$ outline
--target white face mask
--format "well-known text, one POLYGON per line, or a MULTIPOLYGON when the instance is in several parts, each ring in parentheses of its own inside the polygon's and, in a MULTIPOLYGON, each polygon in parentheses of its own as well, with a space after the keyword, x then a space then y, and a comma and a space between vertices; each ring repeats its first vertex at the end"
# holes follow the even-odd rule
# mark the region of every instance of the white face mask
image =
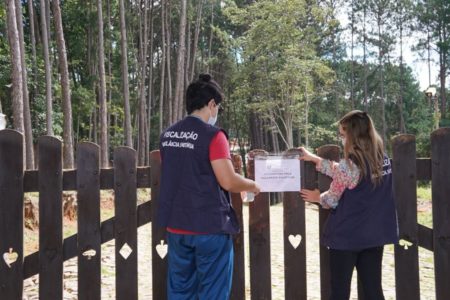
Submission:
POLYGON ((213 118, 211 114, 210 116, 207 123, 213 126, 216 124, 218 117, 218 110, 216 114, 213 118))
POLYGON ((208 120, 208 124, 212 125, 214 126, 217 121, 218 115, 217 113, 215 117, 210 116, 208 120))

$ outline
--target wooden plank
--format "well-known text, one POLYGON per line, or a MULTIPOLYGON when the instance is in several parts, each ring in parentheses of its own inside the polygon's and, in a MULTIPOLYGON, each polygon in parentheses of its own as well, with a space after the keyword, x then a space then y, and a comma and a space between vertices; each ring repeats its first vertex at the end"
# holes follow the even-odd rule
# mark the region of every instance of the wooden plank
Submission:
POLYGON ((99 150, 99 146, 92 143, 85 142, 79 144, 77 148, 77 169, 76 176, 77 190, 78 232, 78 299, 101 299, 101 242, 100 219, 100 185, 99 150))
POLYGON ((0 130, 0 238, 0 299, 6 299, 17 300, 22 299, 23 283, 23 178, 23 135, 17 131, 11 130, 0 130), (6 256, 8 257, 5 261, 6 256))
POLYGON ((424 248, 430 251, 434 251, 433 242, 433 229, 431 229, 427 227, 420 224, 418 224, 418 230, 419 246, 424 248))
POLYGON ((393 152, 393 183, 395 199, 397 211, 399 230, 399 238, 404 241, 412 244, 406 247, 399 244, 395 244, 395 266, 396 298, 400 300, 420 299, 419 270, 418 245, 417 206, 417 180, 416 175, 417 171, 416 162, 416 141, 413 135, 402 134, 394 138, 392 142, 393 152))
MULTIPOLYGON (((137 177, 136 178, 136 184, 137 188, 149 188, 150 186, 150 167, 146 166, 148 167, 138 167, 136 170, 137 177)), ((101 169, 100 176, 100 187, 102 190, 107 189, 113 189, 114 187, 114 170, 112 169, 101 169)))
POLYGON ((450 192, 450 128, 442 128, 434 131, 431 135, 432 182, 432 211, 433 215, 434 249, 435 282, 436 286, 436 300, 450 299, 450 286, 449 282, 450 274, 450 202, 449 198, 450 192))
POLYGON ((26 170, 24 173, 23 186, 24 192, 37 192, 38 190, 38 170, 26 170))
MULTIPOLYGON (((306 254, 306 242, 305 217, 305 202, 301 197, 299 191, 294 192, 283 192, 283 221, 284 225, 283 229, 284 241, 285 296, 285 299, 290 299, 294 300, 301 299, 307 299, 306 254)), ((304 163, 297 162, 301 167, 301 186, 305 186, 305 172, 304 163)), ((291 149, 285 152, 285 155, 297 155, 301 152, 297 149, 291 149)))
MULTIPOLYGON (((30 278, 32 276, 38 274, 39 270, 39 252, 35 252, 25 257, 24 262, 24 279, 30 278)), ((77 249, 77 242, 78 238, 77 233, 64 239, 63 246, 63 257, 64 261, 65 261, 77 256, 78 252, 77 249)), ((151 222, 152 201, 149 201, 139 205, 137 209, 138 223, 139 227, 151 222)), ((101 242, 102 244, 110 241, 114 239, 114 223, 115 217, 106 220, 101 223, 101 242)))
POLYGON ((424 180, 428 181, 432 179, 431 176, 431 159, 429 158, 418 158, 416 159, 417 173, 417 180, 424 180))
POLYGON ((137 221, 136 208, 137 204, 136 153, 133 149, 126 147, 120 147, 115 149, 114 154, 114 181, 115 203, 115 211, 116 217, 114 230, 115 242, 116 270, 116 300, 138 300, 137 261, 137 221))
MULTIPOLYGON (((244 230, 243 215, 242 211, 243 209, 243 205, 240 193, 231 193, 231 198, 232 206, 236 213, 239 224, 240 229, 239 233, 233 236, 234 252, 234 262, 232 282, 232 287, 231 292, 230 299, 237 300, 245 300, 245 273, 244 230)), ((239 155, 232 155, 232 159, 234 168, 236 173, 242 174, 242 157, 239 155)))
MULTIPOLYGON (((38 170, 26 170, 24 176, 24 192, 38 192, 38 170)), ((105 169, 100 169, 100 189, 105 190, 114 188, 114 170, 110 168, 105 169)), ((74 191, 77 189, 76 174, 77 170, 63 170, 63 191, 74 191)), ((150 188, 150 166, 144 167, 137 167, 137 188, 150 188)))
MULTIPOLYGON (((270 204, 269 193, 261 193, 256 196, 254 201, 249 203, 249 232, 250 272, 250 277, 251 295, 252 299, 265 300, 271 299, 271 266, 270 243, 270 204)), ((263 150, 253 150, 249 152, 249 162, 248 177, 254 180, 254 157, 257 155, 267 155, 267 152, 263 150)))
POLYGON ((63 295, 63 234, 62 211, 62 144, 60 140, 54 137, 48 136, 39 137, 38 143, 39 151, 39 246, 39 299, 46 300, 55 300, 62 299, 63 295))
MULTIPOLYGON (((164 300, 167 299, 167 275, 168 273, 167 256, 161 257, 158 253, 156 247, 167 247, 166 229, 156 223, 152 225, 152 273, 153 295, 153 299, 160 299, 164 300)), ((152 213, 152 220, 157 220, 157 214, 159 205, 161 165, 161 158, 159 149, 150 153, 151 185, 152 213)))
MULTIPOLYGON (((324 226, 329 214, 329 210, 321 207, 319 209, 319 221, 320 243, 320 267, 321 289, 321 299, 329 299, 331 294, 331 281, 329 252, 327 248, 322 245, 322 233, 324 229, 324 226)), ((339 161, 339 147, 334 145, 326 145, 319 148, 317 153, 320 157, 331 160, 335 161, 339 161)), ((331 182, 331 178, 319 173, 318 176, 318 187, 321 192, 328 190, 331 182)))

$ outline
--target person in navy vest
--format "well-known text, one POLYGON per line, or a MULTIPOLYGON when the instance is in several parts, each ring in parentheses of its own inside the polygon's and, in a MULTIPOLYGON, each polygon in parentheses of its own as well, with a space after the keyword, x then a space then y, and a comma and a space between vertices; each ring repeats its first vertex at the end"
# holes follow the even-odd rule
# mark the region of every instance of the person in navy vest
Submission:
POLYGON ((232 234, 239 233, 239 225, 231 204, 229 192, 249 191, 258 194, 261 188, 254 182, 235 173, 231 160, 227 133, 215 125, 223 98, 220 86, 207 74, 201 74, 198 80, 189 85, 186 92, 186 108, 188 116, 171 126, 162 133, 160 139, 160 150, 162 162, 161 181, 158 215, 158 223, 167 229, 168 251, 168 299, 229 299, 231 287, 233 263, 233 251, 232 234))
POLYGON ((371 117, 365 112, 356 110, 348 113, 339 121, 339 130, 343 146, 344 159, 338 163, 323 159, 311 153, 302 147, 303 155, 301 159, 314 162, 318 171, 332 178, 329 190, 321 194, 318 190, 301 190, 302 198, 307 201, 319 203, 324 208, 331 210, 323 232, 323 245, 329 248, 331 277, 331 300, 349 299, 353 271, 356 267, 363 289, 364 299, 380 300, 384 298, 381 281, 382 258, 384 245, 398 242, 398 232, 397 217, 393 194, 392 181, 392 170, 390 160, 385 154, 383 143, 373 124, 371 117))

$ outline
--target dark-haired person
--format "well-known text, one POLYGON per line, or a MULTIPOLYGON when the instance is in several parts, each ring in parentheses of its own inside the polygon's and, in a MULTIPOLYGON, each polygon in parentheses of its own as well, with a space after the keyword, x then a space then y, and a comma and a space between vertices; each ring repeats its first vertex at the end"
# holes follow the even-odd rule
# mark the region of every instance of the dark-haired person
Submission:
POLYGON ((331 209, 323 234, 323 244, 329 249, 331 276, 331 300, 349 300, 352 274, 355 266, 364 291, 364 299, 373 300, 379 300, 384 299, 381 281, 382 258, 384 245, 398 242, 397 220, 392 187, 392 174, 390 160, 385 154, 382 140, 374 127, 372 120, 367 113, 360 111, 350 111, 339 122, 339 129, 344 149, 344 158, 338 163, 322 159, 301 147, 304 155, 300 159, 315 162, 317 170, 331 177, 332 181, 329 190, 321 194, 318 190, 301 190, 302 198, 307 201, 320 203, 323 208, 331 209))
POLYGON ((161 185, 158 216, 158 223, 167 228, 168 250, 168 299, 228 299, 230 294, 233 264, 233 247, 231 235, 239 232, 239 227, 235 213, 231 205, 229 192, 251 191, 257 194, 261 190, 256 183, 235 173, 231 160, 227 134, 215 125, 223 98, 220 86, 207 74, 201 74, 199 79, 188 86, 186 93, 186 107, 188 116, 171 126, 160 135, 160 147, 162 162, 161 185))

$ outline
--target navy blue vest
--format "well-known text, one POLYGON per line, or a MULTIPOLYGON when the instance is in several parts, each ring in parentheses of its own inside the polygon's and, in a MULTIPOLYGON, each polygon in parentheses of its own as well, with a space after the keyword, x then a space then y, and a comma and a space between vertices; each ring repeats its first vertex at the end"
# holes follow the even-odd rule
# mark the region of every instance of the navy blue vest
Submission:
POLYGON ((239 232, 239 227, 235 213, 231 205, 229 193, 220 187, 214 173, 209 158, 209 146, 213 138, 221 129, 206 123, 197 117, 189 116, 166 129, 160 138, 160 148, 162 159, 161 184, 158 213, 158 224, 161 226, 190 231, 213 234, 224 233, 233 234, 239 232))
POLYGON ((383 165, 383 179, 381 184, 375 187, 372 183, 368 175, 353 189, 346 189, 340 199, 336 209, 331 210, 323 234, 323 244, 331 249, 344 250, 360 250, 373 247, 381 246, 386 244, 397 243, 398 239, 398 233, 397 218, 394 200, 392 184, 392 170, 389 158, 385 157, 383 165))

